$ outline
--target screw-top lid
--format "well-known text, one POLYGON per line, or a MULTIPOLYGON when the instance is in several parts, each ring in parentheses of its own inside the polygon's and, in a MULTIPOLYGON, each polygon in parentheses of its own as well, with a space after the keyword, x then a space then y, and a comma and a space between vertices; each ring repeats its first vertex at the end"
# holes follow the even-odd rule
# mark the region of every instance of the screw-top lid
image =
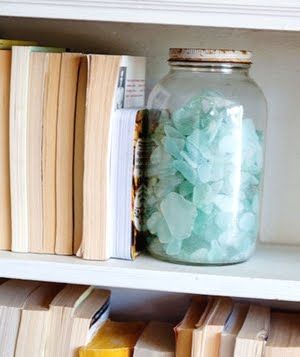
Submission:
POLYGON ((238 63, 251 64, 252 53, 250 51, 242 50, 216 49, 211 49, 189 48, 169 48, 169 61, 173 61, 181 62, 179 61, 192 62, 207 62, 234 63, 238 63))

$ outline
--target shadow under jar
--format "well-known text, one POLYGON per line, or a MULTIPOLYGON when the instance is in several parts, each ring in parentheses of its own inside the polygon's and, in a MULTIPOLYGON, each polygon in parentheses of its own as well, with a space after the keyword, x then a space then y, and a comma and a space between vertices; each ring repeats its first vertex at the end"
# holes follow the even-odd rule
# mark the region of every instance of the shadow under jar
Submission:
POLYGON ((213 265, 237 263, 247 260, 254 251, 258 234, 262 175, 263 171, 264 145, 267 111, 265 98, 259 87, 249 76, 249 69, 251 65, 251 53, 247 51, 192 49, 170 49, 170 71, 154 88, 150 94, 148 104, 152 118, 149 134, 153 147, 145 174, 147 178, 147 184, 145 206, 145 226, 149 233, 147 244, 148 250, 154 257, 172 262, 192 264, 209 264, 213 265))

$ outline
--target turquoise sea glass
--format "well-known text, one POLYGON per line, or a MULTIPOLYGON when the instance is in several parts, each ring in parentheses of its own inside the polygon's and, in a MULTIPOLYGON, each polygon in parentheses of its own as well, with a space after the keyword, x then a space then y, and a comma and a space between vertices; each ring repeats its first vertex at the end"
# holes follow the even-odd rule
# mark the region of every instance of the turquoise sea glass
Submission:
POLYGON ((157 257, 175 262, 202 264, 222 264, 239 262, 247 259, 254 249, 259 227, 259 208, 260 186, 263 164, 263 132, 256 129, 252 118, 245 115, 243 106, 225 98, 219 92, 203 91, 189 100, 182 106, 168 115, 165 110, 160 121, 151 134, 154 145, 146 174, 148 178, 148 197, 146 201, 148 215, 146 225, 149 232, 148 250, 157 257))

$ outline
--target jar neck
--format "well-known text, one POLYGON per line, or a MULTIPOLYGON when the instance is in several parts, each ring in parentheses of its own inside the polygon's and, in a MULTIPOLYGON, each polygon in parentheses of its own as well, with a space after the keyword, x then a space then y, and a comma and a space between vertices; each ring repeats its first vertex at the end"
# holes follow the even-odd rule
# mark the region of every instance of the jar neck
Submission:
POLYGON ((227 63, 221 62, 223 63, 211 62, 182 62, 178 61, 178 62, 169 61, 170 71, 184 71, 201 72, 212 73, 233 74, 237 74, 241 75, 248 76, 251 64, 237 63, 227 63))

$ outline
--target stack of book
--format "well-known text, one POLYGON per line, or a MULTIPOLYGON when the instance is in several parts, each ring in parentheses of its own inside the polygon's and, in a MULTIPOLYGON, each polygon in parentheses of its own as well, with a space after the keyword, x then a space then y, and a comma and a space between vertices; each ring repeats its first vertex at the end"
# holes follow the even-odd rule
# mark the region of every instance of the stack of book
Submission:
POLYGON ((176 325, 170 322, 143 319, 142 312, 140 321, 113 321, 109 319, 110 303, 110 291, 86 286, 3 279, 0 282, 0 356, 11 357, 54 357, 191 357, 280 357, 285 356, 298 357, 300 353, 300 314, 292 311, 287 312, 271 309, 267 306, 250 304, 246 302, 237 302, 229 298, 196 296, 192 298, 191 304, 181 322, 176 325))
POLYGON ((17 280, 7 280, 0 285, 0 355, 8 357, 30 357, 77 356, 79 348, 89 342, 109 316, 110 298, 110 291, 97 289, 88 286, 74 285, 68 285, 17 280))
POLYGON ((32 43, 20 43, 12 41, 0 41, 0 94, 4 100, 0 110, 0 165, 1 169, 0 190, 1 195, 0 220, 0 249, 24 252, 71 255, 75 254, 86 259, 104 260, 112 257, 130 259, 136 256, 136 235, 132 226, 133 196, 131 191, 136 141, 140 120, 147 112, 122 108, 142 108, 144 104, 145 72, 145 58, 141 57, 72 53, 60 48, 32 46, 32 43))
POLYGON ((246 303, 236 302, 229 298, 215 298, 197 297, 192 302, 183 320, 175 327, 176 341, 176 357, 269 357, 296 356, 300 356, 300 313, 271 311, 268 306, 255 305, 246 303))

